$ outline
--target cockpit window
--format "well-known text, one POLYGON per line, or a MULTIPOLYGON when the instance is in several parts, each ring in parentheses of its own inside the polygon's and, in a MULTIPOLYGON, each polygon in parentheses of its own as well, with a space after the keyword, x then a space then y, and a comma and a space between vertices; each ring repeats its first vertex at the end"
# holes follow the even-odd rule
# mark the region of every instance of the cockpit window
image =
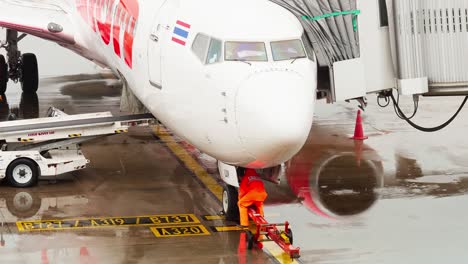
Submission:
POLYGON ((222 57, 222 41, 212 38, 210 44, 206 60, 206 64, 212 64, 218 62, 220 62, 222 57))
POLYGON ((271 46, 273 58, 275 61, 290 60, 300 58, 306 58, 306 54, 303 47, 302 42, 301 40, 297 39, 295 40, 291 40, 271 42, 271 46))
POLYGON ((201 63, 205 61, 205 57, 208 49, 208 46, 210 42, 210 37, 207 36, 203 34, 199 33, 200 34, 197 34, 193 42, 192 46, 192 50, 196 56, 200 59, 201 63))
POLYGON ((261 42, 237 42, 229 41, 225 43, 225 60, 228 61, 268 61, 267 53, 266 52, 265 43, 261 42))
POLYGON ((212 64, 221 61, 222 57, 222 41, 211 37, 201 33, 198 33, 195 38, 192 45, 192 50, 199 59, 203 64, 212 64))

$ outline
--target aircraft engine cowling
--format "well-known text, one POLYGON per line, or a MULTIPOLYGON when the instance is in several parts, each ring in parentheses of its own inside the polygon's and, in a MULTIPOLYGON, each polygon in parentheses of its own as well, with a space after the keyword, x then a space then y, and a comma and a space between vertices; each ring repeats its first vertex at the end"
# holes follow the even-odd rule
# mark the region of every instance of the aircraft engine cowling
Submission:
POLYGON ((355 153, 351 152, 343 152, 341 153, 326 155, 311 163, 304 163, 293 159, 287 169, 287 179, 289 186, 294 193, 308 209, 321 216, 329 218, 338 218, 356 215, 362 213, 371 208, 378 198, 378 194, 374 191, 383 185, 383 171, 381 163, 377 161, 364 159, 357 161, 355 153))

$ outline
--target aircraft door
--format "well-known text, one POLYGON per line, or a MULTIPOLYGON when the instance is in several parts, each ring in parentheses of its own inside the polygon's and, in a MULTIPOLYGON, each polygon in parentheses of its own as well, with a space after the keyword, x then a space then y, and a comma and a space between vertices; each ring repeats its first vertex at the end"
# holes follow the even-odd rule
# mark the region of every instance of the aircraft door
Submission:
POLYGON ((164 47, 168 42, 171 35, 170 32, 170 25, 171 19, 175 14, 179 1, 167 1, 167 0, 163 2, 161 7, 154 20, 149 38, 148 51, 148 59, 149 81, 152 86, 162 90, 163 86, 162 75, 161 73, 162 61, 164 51, 164 47))

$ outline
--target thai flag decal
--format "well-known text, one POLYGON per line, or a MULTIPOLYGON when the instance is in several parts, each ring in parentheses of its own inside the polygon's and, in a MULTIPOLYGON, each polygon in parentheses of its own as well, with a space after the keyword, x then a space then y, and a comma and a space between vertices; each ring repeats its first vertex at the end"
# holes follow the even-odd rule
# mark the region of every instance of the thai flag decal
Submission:
POLYGON ((189 32, 191 25, 179 20, 177 20, 174 29, 173 34, 172 41, 184 46, 186 45, 187 37, 188 39, 189 32))

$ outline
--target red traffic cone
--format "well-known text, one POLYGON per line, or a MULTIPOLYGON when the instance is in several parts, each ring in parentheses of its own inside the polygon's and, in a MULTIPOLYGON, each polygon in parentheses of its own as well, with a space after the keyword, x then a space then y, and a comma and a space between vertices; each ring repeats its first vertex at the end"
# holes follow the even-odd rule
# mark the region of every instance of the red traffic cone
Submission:
POLYGON ((356 121, 354 136, 350 139, 359 140, 363 140, 368 139, 368 137, 364 135, 364 133, 362 123, 361 112, 362 111, 358 110, 356 121))

